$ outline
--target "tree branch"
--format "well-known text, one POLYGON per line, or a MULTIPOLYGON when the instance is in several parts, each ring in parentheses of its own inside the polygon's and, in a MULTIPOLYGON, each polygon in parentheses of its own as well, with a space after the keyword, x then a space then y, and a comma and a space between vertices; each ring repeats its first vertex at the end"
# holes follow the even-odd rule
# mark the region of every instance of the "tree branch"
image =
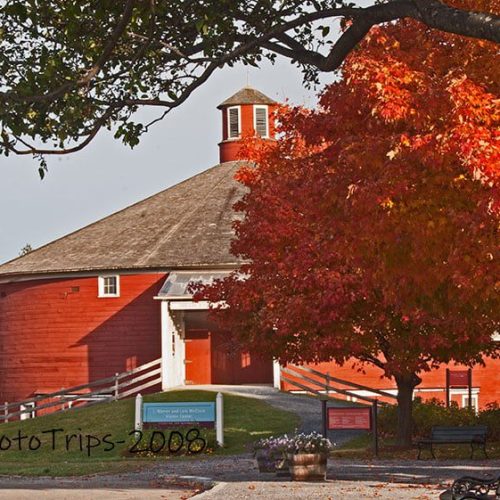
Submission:
POLYGON ((122 16, 107 42, 101 54, 92 67, 87 70, 82 78, 68 82, 49 92, 39 95, 33 95, 25 96, 13 93, 0 93, 0 97, 4 99, 9 98, 15 101, 32 102, 39 102, 55 100, 69 91, 74 88, 88 85, 91 80, 97 75, 99 71, 108 59, 126 28, 132 16, 135 0, 127 0, 122 16))

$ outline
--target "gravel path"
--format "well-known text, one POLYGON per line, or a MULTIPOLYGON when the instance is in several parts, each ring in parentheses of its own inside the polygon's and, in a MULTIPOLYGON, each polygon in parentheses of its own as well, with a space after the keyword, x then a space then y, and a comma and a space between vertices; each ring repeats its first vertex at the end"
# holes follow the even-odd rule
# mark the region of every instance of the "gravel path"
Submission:
MULTIPOLYGON (((318 399, 304 395, 280 391, 271 386, 249 385, 245 386, 225 385, 196 385, 184 387, 187 389, 204 390, 228 393, 259 399, 267 403, 276 408, 295 413, 300 417, 301 421, 299 430, 303 432, 310 432, 314 431, 321 432, 322 424, 322 414, 321 403, 318 399)), ((339 445, 349 441, 353 437, 360 434, 360 431, 329 431, 328 436, 333 442, 339 445)), ((335 402, 330 401, 327 406, 345 406, 349 404, 341 401, 335 402)))

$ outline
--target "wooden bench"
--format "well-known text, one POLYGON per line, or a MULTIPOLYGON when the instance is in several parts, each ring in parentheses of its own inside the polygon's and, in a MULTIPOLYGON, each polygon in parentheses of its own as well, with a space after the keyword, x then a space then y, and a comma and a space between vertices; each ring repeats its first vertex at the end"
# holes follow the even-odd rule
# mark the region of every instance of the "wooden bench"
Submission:
POLYGON ((485 457, 488 458, 486 451, 486 446, 487 426, 463 426, 457 427, 437 426, 432 428, 430 439, 421 440, 417 442, 419 451, 417 459, 421 459, 421 453, 424 448, 429 448, 434 459, 436 458, 434 454, 433 446, 439 444, 470 444, 471 450, 471 457, 473 459, 474 447, 482 447, 485 457))

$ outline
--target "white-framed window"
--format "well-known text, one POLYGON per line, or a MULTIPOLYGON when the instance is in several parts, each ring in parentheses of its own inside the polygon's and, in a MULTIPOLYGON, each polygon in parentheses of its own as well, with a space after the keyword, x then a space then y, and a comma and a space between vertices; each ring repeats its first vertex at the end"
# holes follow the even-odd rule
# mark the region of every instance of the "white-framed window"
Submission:
POLYGON ((265 138, 269 138, 269 128, 268 109, 268 105, 254 105, 254 128, 256 135, 265 138))
POLYGON ((26 413, 22 413, 20 416, 20 420, 25 420, 29 419, 34 418, 36 417, 35 404, 35 402, 31 402, 19 406, 21 411, 32 409, 32 411, 26 413))
POLYGON ((103 275, 98 277, 98 295, 100 298, 109 297, 120 297, 120 275, 103 275))
POLYGON ((240 106, 233 106, 227 108, 227 115, 228 137, 230 139, 236 139, 240 137, 241 133, 241 110, 240 106))
MULTIPOLYGON (((478 411, 478 394, 472 394, 472 407, 477 414, 478 411)), ((463 396, 462 394, 462 407, 465 408, 469 406, 469 398, 468 394, 464 394, 463 396)))

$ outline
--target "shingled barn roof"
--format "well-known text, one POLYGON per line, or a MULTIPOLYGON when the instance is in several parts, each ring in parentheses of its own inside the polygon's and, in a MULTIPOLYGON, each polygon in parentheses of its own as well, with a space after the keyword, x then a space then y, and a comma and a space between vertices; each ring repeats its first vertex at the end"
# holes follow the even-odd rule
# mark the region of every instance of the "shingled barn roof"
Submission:
POLYGON ((228 162, 216 166, 146 199, 64 237, 0 266, 0 278, 16 275, 26 275, 101 270, 151 269, 232 266, 240 261, 230 253, 230 241, 233 237, 232 222, 237 216, 231 207, 244 194, 244 187, 233 178, 239 162, 228 162))
POLYGON ((220 109, 224 107, 243 104, 276 104, 276 101, 268 97, 261 92, 251 87, 248 86, 243 88, 232 96, 227 99, 217 106, 220 109))

